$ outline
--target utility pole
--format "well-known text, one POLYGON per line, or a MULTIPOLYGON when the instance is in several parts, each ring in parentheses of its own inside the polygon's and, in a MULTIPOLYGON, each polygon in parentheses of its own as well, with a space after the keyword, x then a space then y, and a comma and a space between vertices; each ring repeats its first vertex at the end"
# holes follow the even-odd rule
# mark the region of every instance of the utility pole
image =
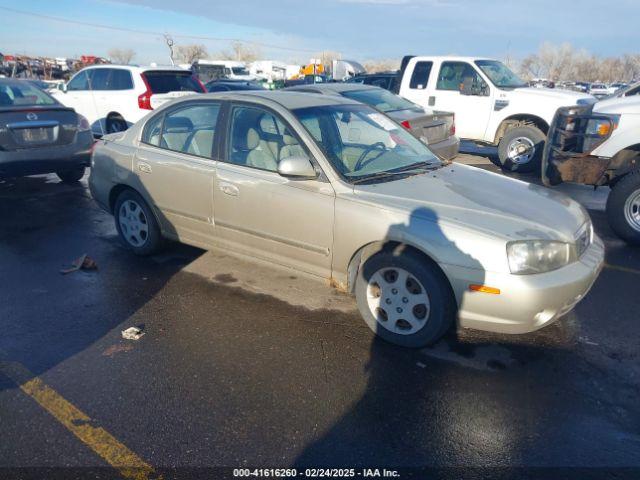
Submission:
POLYGON ((173 55, 174 54, 173 49, 174 42, 170 35, 165 33, 164 37, 167 45, 170 51, 170 58, 172 66, 175 66, 173 55))

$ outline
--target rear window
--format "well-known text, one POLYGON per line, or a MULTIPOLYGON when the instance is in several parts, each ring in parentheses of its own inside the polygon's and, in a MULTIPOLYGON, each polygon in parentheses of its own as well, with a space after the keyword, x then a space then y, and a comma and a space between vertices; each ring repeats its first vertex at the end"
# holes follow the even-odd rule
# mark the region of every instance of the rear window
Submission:
POLYGON ((410 81, 409 87, 412 89, 425 89, 428 83, 429 78, 433 63, 429 61, 418 61, 415 65, 410 81))
POLYGON ((5 107, 20 106, 53 105, 57 103, 52 97, 25 80, 24 83, 0 83, 0 108, 5 107))
POLYGON ((202 87, 190 72, 160 71, 147 71, 142 74, 149 85, 152 93, 157 94, 167 93, 176 91, 199 92, 203 92, 202 87))

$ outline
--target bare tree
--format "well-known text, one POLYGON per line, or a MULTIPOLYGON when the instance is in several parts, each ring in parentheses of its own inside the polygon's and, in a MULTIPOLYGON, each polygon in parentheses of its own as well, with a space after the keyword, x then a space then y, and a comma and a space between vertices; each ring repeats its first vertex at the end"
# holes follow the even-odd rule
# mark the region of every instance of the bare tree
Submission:
POLYGON ((259 59, 263 56, 261 50, 256 46, 251 46, 235 40, 231 45, 229 50, 221 51, 219 55, 221 59, 247 62, 251 62, 259 59))
POLYGON ((386 71, 390 71, 399 69, 400 62, 395 59, 381 59, 377 60, 372 60, 366 61, 363 65, 366 71, 370 73, 374 73, 386 71))
POLYGON ((520 72, 523 77, 531 79, 534 78, 540 78, 543 74, 543 68, 540 61, 539 57, 535 54, 531 54, 524 58, 520 63, 520 72))
POLYGON ((181 45, 174 48, 175 55, 179 62, 182 63, 191 64, 196 61, 207 57, 208 53, 206 47, 201 44, 193 44, 189 45, 181 45))
POLYGON ((130 49, 124 49, 114 48, 108 51, 108 55, 112 63, 122 64, 125 65, 129 64, 136 54, 134 50, 130 49))

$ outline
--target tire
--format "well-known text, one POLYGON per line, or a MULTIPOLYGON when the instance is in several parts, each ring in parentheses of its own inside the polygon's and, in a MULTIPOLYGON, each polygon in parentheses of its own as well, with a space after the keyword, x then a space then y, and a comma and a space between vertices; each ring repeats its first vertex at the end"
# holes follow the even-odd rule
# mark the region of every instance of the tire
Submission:
POLYGON ((372 256, 361 266, 356 279, 355 291, 358 307, 365 322, 379 337, 391 343, 405 347, 416 348, 427 346, 439 340, 454 323, 456 312, 456 302, 448 280, 438 267, 421 256, 411 251, 405 251, 400 254, 383 251, 372 256), (401 283, 403 278, 407 278, 403 289, 401 283), (380 304, 375 315, 374 310, 376 304, 380 304), (381 286, 377 280, 388 283, 381 286), (410 318, 411 322, 404 320, 403 316, 410 318), (403 277, 402 271, 407 272, 407 277, 403 277), (393 271, 397 274, 394 281, 393 271))
POLYGON ((120 116, 113 116, 107 118, 106 125, 107 134, 115 133, 127 130, 128 126, 127 122, 120 116))
POLYGON ((60 171, 56 172, 56 174, 62 182, 72 184, 70 183, 75 183, 79 181, 83 177, 85 173, 85 167, 76 167, 76 168, 69 170, 60 171))
POLYGON ((611 191, 608 197, 606 207, 606 212, 609 225, 615 233, 628 243, 634 245, 640 245, 640 170, 636 170, 627 174, 618 181, 611 191))
POLYGON ((153 254, 161 249, 163 241, 159 225, 153 212, 145 200, 136 192, 130 189, 127 189, 120 193, 115 202, 114 217, 118 233, 123 244, 134 253, 137 255, 144 256, 153 254))
POLYGON ((508 129, 500 141, 498 147, 498 155, 502 170, 522 173, 536 171, 540 171, 541 167, 541 160, 546 139, 546 135, 538 128, 530 125, 526 125, 508 129), (533 154, 516 156, 514 150, 519 147, 526 148, 533 148, 533 154))

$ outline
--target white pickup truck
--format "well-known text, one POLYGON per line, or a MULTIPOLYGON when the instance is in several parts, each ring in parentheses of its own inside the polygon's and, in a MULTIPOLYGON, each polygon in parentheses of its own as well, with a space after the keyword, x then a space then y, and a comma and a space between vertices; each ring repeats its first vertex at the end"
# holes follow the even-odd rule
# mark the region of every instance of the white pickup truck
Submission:
POLYGON ((592 106, 568 107, 559 109, 551 125, 543 158, 542 177, 545 184, 551 186, 563 182, 578 183, 597 186, 607 185, 611 187, 606 206, 607 219, 612 229, 622 238, 631 244, 640 245, 640 96, 604 99, 592 106))
POLYGON ((426 108, 455 112, 456 132, 460 138, 498 146, 499 159, 504 169, 521 172, 539 169, 544 144, 550 123, 559 107, 595 103, 595 98, 587 94, 546 88, 531 88, 507 67, 499 61, 484 58, 468 57, 407 56, 403 58, 398 80, 398 94, 426 108))

